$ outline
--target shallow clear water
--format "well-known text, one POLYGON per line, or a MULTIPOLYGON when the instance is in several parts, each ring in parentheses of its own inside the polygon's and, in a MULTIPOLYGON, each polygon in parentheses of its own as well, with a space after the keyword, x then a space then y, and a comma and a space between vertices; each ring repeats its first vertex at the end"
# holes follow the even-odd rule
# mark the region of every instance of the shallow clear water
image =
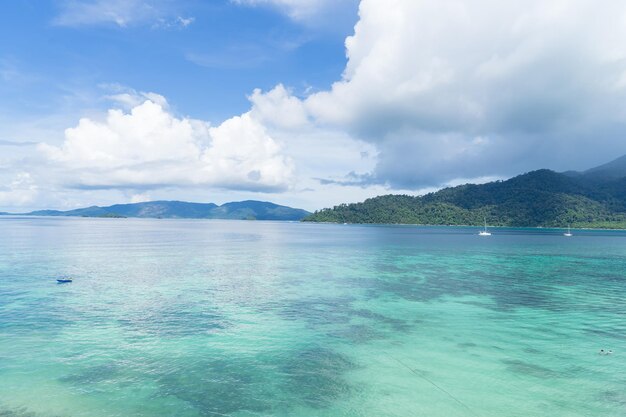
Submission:
POLYGON ((0 416, 182 416, 554 416, 625 416, 626 408, 626 232, 575 231, 571 239, 554 230, 494 229, 491 238, 478 237, 472 228, 353 226, 266 222, 178 220, 30 218, 0 217, 0 416), (75 278, 72 284, 57 285, 54 279, 68 274, 75 278), (614 350, 613 356, 598 355, 601 348, 614 350))

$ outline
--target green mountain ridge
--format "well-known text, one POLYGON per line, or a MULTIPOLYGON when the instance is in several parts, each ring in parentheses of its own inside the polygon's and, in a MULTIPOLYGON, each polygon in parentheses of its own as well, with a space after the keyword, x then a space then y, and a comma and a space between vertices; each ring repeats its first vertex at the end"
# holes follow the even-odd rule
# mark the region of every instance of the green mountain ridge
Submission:
POLYGON ((440 190, 423 196, 387 195, 368 199, 361 203, 345 204, 317 211, 303 220, 311 222, 402 224, 457 225, 482 225, 485 218, 490 225, 499 226, 534 227, 568 227, 626 228, 626 155, 605 165, 582 172, 559 173, 546 169, 537 170, 506 180, 477 185, 467 184, 440 190))
POLYGON ((155 201, 138 203, 120 204, 104 207, 94 206, 66 211, 50 210, 40 210, 27 213, 20 213, 21 215, 46 216, 103 217, 114 218, 125 217, 148 218, 177 218, 200 219, 234 219, 257 220, 285 220, 298 221, 310 214, 305 210, 278 205, 270 202, 249 200, 245 201, 226 203, 220 206, 212 203, 196 203, 177 201, 155 201))
POLYGON ((588 177, 595 177, 614 178, 614 179, 626 177, 626 155, 623 156, 614 160, 610 162, 597 167, 587 170, 582 174, 588 177))

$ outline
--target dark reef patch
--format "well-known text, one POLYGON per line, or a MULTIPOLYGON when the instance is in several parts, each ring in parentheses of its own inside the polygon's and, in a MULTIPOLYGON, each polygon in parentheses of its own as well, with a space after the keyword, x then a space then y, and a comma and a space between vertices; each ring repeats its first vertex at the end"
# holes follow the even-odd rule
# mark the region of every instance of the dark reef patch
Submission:
POLYGON ((335 337, 344 337, 354 342, 361 343, 370 340, 384 338, 386 331, 400 332, 408 332, 414 327, 406 321, 390 317, 364 308, 352 308, 353 297, 338 297, 336 298, 321 298, 291 301, 286 307, 278 310, 279 314, 287 320, 302 320, 311 328, 335 337))
POLYGON ((52 297, 47 297, 32 301, 26 304, 11 308, 6 307, 0 308, 0 331, 7 331, 13 334, 24 333, 31 334, 34 332, 55 335, 59 333, 67 326, 76 322, 69 317, 77 317, 73 310, 61 303, 57 303, 52 297), (15 320, 14 317, 20 317, 20 320, 15 320))
POLYGON ((157 379, 159 397, 172 396, 187 403, 194 408, 203 416, 226 415, 244 411, 255 413, 269 413, 276 404, 271 391, 273 383, 268 376, 273 373, 269 370, 264 370, 262 364, 240 358, 232 359, 197 360, 183 366, 173 368, 170 372, 161 375, 157 379))
POLYGON ((194 360, 187 359, 178 366, 172 366, 154 379, 158 387, 156 397, 174 397, 186 403, 202 416, 229 415, 244 412, 262 415, 271 415, 284 413, 296 407, 327 408, 336 401, 349 395, 354 390, 344 377, 346 373, 357 368, 357 365, 344 355, 328 348, 314 347, 306 349, 254 357, 226 357, 213 359, 201 358, 194 360))
POLYGON ((280 314, 286 319, 291 320, 304 320, 309 326, 318 326, 330 324, 350 323, 352 309, 350 305, 355 299, 352 297, 338 297, 336 298, 327 298, 301 299, 290 302, 280 310, 280 314))
POLYGON ((59 381, 72 384, 83 387, 88 387, 91 385, 96 384, 115 379, 120 375, 121 370, 121 366, 114 362, 83 368, 76 372, 65 375, 59 378, 59 381))
POLYGON ((544 367, 527 362, 515 359, 506 359, 501 361, 507 365, 507 369, 513 373, 522 374, 538 378, 546 379, 553 378, 560 376, 558 372, 545 367, 544 367))
POLYGON ((288 360, 283 367, 283 371, 287 376, 287 388, 292 394, 306 405, 313 408, 319 409, 328 407, 334 402, 350 394, 353 389, 345 379, 345 373, 357 369, 357 365, 341 354, 330 349, 319 347, 315 347, 300 352, 288 360))
MULTIPOLYGON (((0 417, 42 417, 42 415, 31 411, 27 407, 11 408, 4 407, 0 404, 0 417)), ((60 417, 58 416, 52 416, 48 415, 45 417, 60 417)))
POLYGON ((614 406, 618 406, 622 408, 622 409, 626 409, 626 390, 619 391, 617 390, 607 390, 602 392, 601 391, 599 398, 602 402, 611 404, 614 406))
POLYGON ((371 311, 366 309, 355 309, 357 310, 352 310, 354 315, 375 321, 381 324, 387 325, 395 331, 399 331, 404 332, 409 331, 412 327, 404 320, 393 318, 377 313, 371 311))
POLYGON ((416 265, 413 269, 395 273, 389 270, 383 271, 365 287, 367 296, 372 299, 380 298, 380 293, 386 293, 405 300, 427 303, 446 297, 478 296, 491 298, 493 302, 489 303, 477 302, 478 306, 501 312, 506 312, 521 308, 529 308, 551 310, 561 309, 568 303, 551 290, 555 282, 547 283, 537 278, 542 276, 541 271, 536 269, 539 261, 530 258, 519 257, 508 263, 500 259, 495 259, 488 262, 494 264, 492 269, 485 265, 485 260, 481 258, 474 260, 469 257, 464 265, 457 262, 448 264, 445 259, 438 262, 439 266, 434 266, 429 263, 422 265, 416 265))
POLYGON ((583 331, 588 334, 595 336, 599 336, 613 339, 622 340, 626 340, 626 326, 618 328, 613 328, 613 330, 607 330, 595 328, 588 328, 583 331))

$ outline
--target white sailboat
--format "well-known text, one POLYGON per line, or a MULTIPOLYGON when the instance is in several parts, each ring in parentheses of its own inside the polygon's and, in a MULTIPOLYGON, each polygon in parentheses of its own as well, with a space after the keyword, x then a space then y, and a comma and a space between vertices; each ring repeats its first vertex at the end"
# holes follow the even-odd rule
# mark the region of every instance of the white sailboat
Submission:
POLYGON ((481 231, 479 233, 480 236, 491 236, 491 233, 487 230, 487 226, 486 219, 485 217, 484 229, 481 231))
POLYGON ((569 237, 573 236, 573 233, 572 235, 570 227, 568 224, 568 229, 566 233, 564 233, 564 236, 569 237))

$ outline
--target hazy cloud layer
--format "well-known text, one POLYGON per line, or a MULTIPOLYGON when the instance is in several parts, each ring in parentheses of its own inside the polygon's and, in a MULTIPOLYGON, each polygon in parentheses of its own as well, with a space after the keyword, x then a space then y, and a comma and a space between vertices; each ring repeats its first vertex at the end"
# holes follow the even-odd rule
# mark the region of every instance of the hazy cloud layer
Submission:
POLYGON ((29 204, 37 197, 38 189, 37 185, 29 173, 25 172, 19 172, 9 179, 4 176, 0 176, 2 179, 2 186, 0 186, 0 205, 5 206, 21 206, 29 204))
POLYGON ((36 142, 28 141, 20 141, 4 140, 0 139, 0 146, 8 146, 21 147, 34 146, 38 144, 36 142))
POLYGON ((120 27, 124 27, 135 24, 149 24, 155 28, 185 28, 195 21, 193 17, 184 17, 177 14, 172 2, 164 0, 60 0, 59 5, 59 13, 53 20, 54 24, 60 26, 77 27, 95 25, 112 24, 120 27))
POLYGON ((356 0, 230 0, 236 4, 254 6, 271 6, 280 10, 286 14, 291 18, 298 21, 309 19, 325 13, 332 9, 336 9, 346 4, 354 4, 356 0))

